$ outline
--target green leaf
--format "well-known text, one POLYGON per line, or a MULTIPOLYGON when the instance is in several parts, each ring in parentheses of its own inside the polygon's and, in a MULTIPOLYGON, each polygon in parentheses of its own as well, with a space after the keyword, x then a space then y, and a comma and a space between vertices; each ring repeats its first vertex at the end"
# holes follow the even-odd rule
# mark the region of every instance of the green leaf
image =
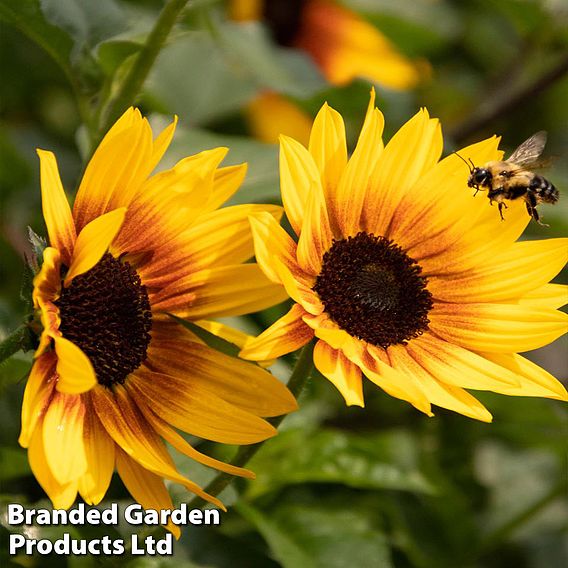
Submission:
POLYGON ((28 475, 31 473, 27 457, 27 452, 24 448, 8 447, 0 447, 0 482, 5 482, 9 480, 28 475))
POLYGON ((433 492, 433 487, 416 467, 412 439, 406 435, 396 432, 363 436, 331 430, 310 432, 305 429, 283 431, 275 440, 270 440, 249 465, 257 474, 256 482, 250 485, 249 496, 253 498, 287 485, 307 483, 335 483, 361 489, 389 489, 429 493, 433 492))
POLYGON ((41 0, 41 8, 46 18, 50 23, 67 32, 74 39, 76 52, 84 47, 90 48, 102 41, 118 34, 126 28, 126 20, 124 12, 119 5, 112 0, 98 0, 94 2, 90 0, 41 0))
POLYGON ((237 511, 252 524, 258 529, 269 545, 274 555, 284 568, 316 568, 317 564, 302 548, 275 523, 270 519, 259 511, 251 506, 241 503, 236 506, 237 511))
POLYGON ((45 51, 49 53, 52 57, 68 75, 72 74, 70 63, 70 56, 73 46, 73 40, 69 34, 60 28, 50 23, 45 17, 41 9, 39 0, 19 0, 15 2, 11 0, 0 0, 0 19, 14 26, 42 47, 45 51))
POLYGON ((264 88, 301 98, 305 98, 326 87, 327 85, 316 66, 308 56, 299 50, 281 49, 275 46, 264 27, 255 21, 244 24, 224 23, 219 29, 220 43, 229 62, 245 74, 249 74, 251 81, 264 88))
POLYGON ((127 58, 137 53, 141 49, 142 44, 134 41, 126 40, 110 40, 100 44, 97 51, 98 59, 101 66, 105 73, 110 76, 116 71, 127 58))
POLYGON ((236 506, 237 510, 258 529, 267 542, 274 556, 284 568, 342 568, 346 566, 364 566, 368 568, 390 568, 392 565, 388 543, 381 529, 377 525, 376 511, 369 508, 360 500, 354 500, 349 504, 343 500, 323 503, 317 498, 309 498, 307 504, 303 495, 301 500, 281 502, 276 508, 271 510, 270 516, 264 515, 261 511, 243 503, 236 506))

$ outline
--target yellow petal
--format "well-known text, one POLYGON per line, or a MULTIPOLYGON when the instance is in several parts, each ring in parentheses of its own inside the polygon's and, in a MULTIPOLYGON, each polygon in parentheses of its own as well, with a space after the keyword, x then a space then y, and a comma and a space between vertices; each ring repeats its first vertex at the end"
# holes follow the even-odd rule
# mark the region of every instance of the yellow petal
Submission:
POLYGON ((410 378, 418 380, 431 403, 436 405, 484 422, 492 422, 492 417, 488 410, 476 399, 463 389, 437 380, 411 357, 404 346, 396 345, 388 348, 388 354, 393 368, 410 378))
POLYGON ((241 409, 256 415, 265 417, 282 415, 298 409, 295 399, 284 385, 267 371, 258 366, 224 354, 198 343, 165 339, 153 342, 148 352, 148 365, 154 370, 175 377, 177 381, 185 382, 187 390, 197 386, 241 409))
POLYGON ((259 442, 275 435, 277 431, 264 420, 223 400, 199 384, 190 384, 183 378, 141 370, 129 378, 127 388, 134 398, 141 400, 161 418, 173 426, 193 435, 214 441, 230 444, 247 444, 259 442))
POLYGON ((43 439, 42 426, 40 423, 35 430, 30 440, 28 451, 28 458, 31 469, 39 484, 44 490, 52 502, 54 509, 68 509, 74 503, 77 493, 77 480, 64 484, 59 483, 53 475, 47 462, 43 439))
POLYGON ((495 353, 482 353, 483 357, 506 369, 518 375, 520 380, 518 385, 505 385, 495 390, 497 392, 508 395, 517 396, 534 396, 550 398, 561 400, 568 400, 568 394, 565 387, 549 373, 534 363, 523 357, 517 354, 495 353))
POLYGON ((246 117, 250 132, 254 137, 262 142, 273 144, 278 142, 279 135, 283 134, 291 137, 305 145, 308 143, 312 122, 311 118, 295 104, 276 92, 263 92, 248 103, 245 109, 246 117))
POLYGON ((250 230, 249 216, 265 214, 276 220, 280 219, 283 212, 282 207, 256 204, 227 207, 202 216, 183 234, 183 241, 188 243, 191 250, 188 260, 194 267, 194 271, 215 265, 232 264, 245 261, 251 258, 254 254, 253 238, 250 230))
POLYGON ((323 256, 331 246, 333 238, 324 196, 319 185, 314 185, 311 189, 306 205, 304 221, 299 239, 297 251, 297 256, 300 267, 310 275, 316 276, 320 273, 322 264, 323 256))
POLYGON ((357 354, 350 358, 359 365, 364 375, 374 383, 390 395, 410 403, 416 408, 429 416, 432 416, 431 406, 422 385, 415 376, 406 375, 396 370, 392 367, 388 356, 384 350, 380 348, 368 345, 366 349, 364 348, 357 354))
POLYGON ((550 343, 565 333, 568 327, 568 315, 559 311, 523 305, 507 304, 435 304, 434 309, 429 313, 430 327, 435 334, 451 343, 476 351, 499 352, 521 352, 536 349, 550 343))
POLYGON ((466 274, 452 278, 432 278, 427 288, 436 298, 446 302, 481 302, 514 299, 525 294, 536 287, 542 286, 555 276, 561 270, 568 260, 568 239, 548 239, 539 241, 525 241, 516 243, 501 253, 497 252, 493 259, 474 268, 466 274))
POLYGON ((138 401, 139 407, 148 421, 159 435, 163 437, 173 448, 194 460, 202 464, 230 474, 250 479, 254 479, 255 475, 252 471, 225 463, 215 459, 200 452, 194 448, 182 437, 157 416, 144 404, 138 401))
POLYGON ((279 357, 285 354, 290 353, 298 349, 310 341, 314 334, 313 330, 309 326, 305 324, 301 317, 306 313, 299 304, 294 304, 288 313, 279 319, 257 337, 249 339, 239 354, 240 358, 261 361, 279 357))
MULTIPOLYGON (((178 473, 163 443, 143 416, 123 387, 118 384, 112 393, 104 387, 95 388, 92 393, 92 400, 97 415, 105 429, 117 445, 117 468, 118 466, 118 450, 121 449, 142 466, 158 476, 166 478, 181 484, 195 494, 223 509, 222 503, 216 498, 206 493, 196 484, 178 473)), ((134 377, 130 376, 128 382, 128 386, 134 377)))
POLYGON ((282 200, 288 219, 297 236, 301 233, 304 216, 305 205, 311 187, 321 183, 321 176, 311 154, 298 142, 286 136, 280 136, 280 183, 282 200))
POLYGON ((75 244, 76 236, 76 231, 69 204, 60 179, 56 159, 52 152, 41 150, 37 150, 40 160, 40 170, 43 214, 48 233, 50 245, 60 252, 65 263, 68 264, 75 244))
POLYGON ((560 284, 545 284, 545 285, 530 291, 521 298, 519 299, 519 303, 523 305, 555 309, 561 308, 568 303, 568 286, 560 284))
POLYGON ((361 229, 361 216, 366 196, 371 180, 371 176, 383 149, 382 134, 384 126, 384 118, 381 112, 374 107, 375 93, 372 88, 370 101, 365 120, 354 152, 350 159, 342 176, 335 194, 329 205, 334 220, 344 237, 356 235, 361 229))
POLYGON ((126 212, 126 208, 120 208, 105 214, 95 219, 85 226, 77 238, 76 244, 69 269, 63 284, 67 287, 75 277, 86 272, 95 266, 106 252, 119 231, 124 221, 126 212))
POLYGON ((417 363, 441 382, 458 387, 492 391, 505 385, 518 386, 519 378, 513 373, 507 371, 477 354, 437 338, 428 333, 411 341, 406 347, 407 351, 417 363))
POLYGON ((34 278, 33 283, 34 288, 32 295, 33 301, 36 308, 40 307, 40 300, 53 302, 59 298, 61 287, 61 277, 60 273, 61 265, 61 255, 59 251, 52 247, 46 247, 43 252, 43 262, 40 270, 34 278))
POLYGON ((354 364, 345 357, 341 351, 333 349, 326 343, 320 340, 316 343, 313 355, 315 367, 338 389, 344 398, 348 407, 354 405, 364 407, 361 371, 358 366, 354 364))
POLYGON ((147 165, 149 173, 157 166, 172 141, 178 122, 178 117, 174 115, 174 120, 154 139, 152 147, 152 155, 147 165))
POLYGON ((89 162, 78 190, 73 209, 77 230, 82 230, 87 224, 111 210, 127 205, 154 167, 152 132, 147 120, 143 118, 138 110, 129 108, 105 136, 89 162))
POLYGON ((249 222, 251 227, 253 238, 256 258, 259 265, 265 274, 272 282, 281 283, 273 262, 273 258, 277 258, 286 266, 292 268, 297 266, 296 252, 298 248, 296 244, 272 216, 266 213, 261 213, 249 218, 249 222))
POLYGON ((90 401, 86 405, 86 411, 84 419, 83 432, 85 454, 87 462, 87 470, 79 481, 79 492, 88 505, 97 505, 102 500, 109 486, 115 466, 115 445, 101 424, 90 401))
POLYGON ((347 162, 347 150, 344 121, 339 113, 325 103, 316 116, 312 129, 308 148, 321 175, 321 181, 325 195, 331 194, 338 184, 347 162))
POLYGON ((57 358, 57 369, 58 379, 56 388, 60 393, 74 394, 78 394, 86 392, 95 386, 97 382, 95 371, 89 359, 78 346, 65 338, 60 336, 53 336, 57 358))
MULTIPOLYGON (((145 509, 151 509, 156 511, 163 510, 170 510, 174 509, 173 503, 161 477, 149 471, 140 465, 119 448, 116 449, 116 460, 117 470, 125 486, 135 500, 141 504, 145 509)), ((181 531, 179 527, 170 521, 165 526, 178 540, 181 535, 181 531)))
POLYGON ((21 418, 21 432, 18 440, 21 446, 25 448, 28 446, 30 438, 35 429, 37 423, 40 418, 44 414, 47 407, 55 386, 55 369, 57 360, 54 352, 48 352, 37 358, 33 365, 25 388, 22 405, 21 418))
POLYGON ((210 198, 208 201, 206 210, 211 211, 215 210, 227 201, 240 187, 245 177, 248 167, 246 163, 220 168, 215 171, 213 182, 213 187, 210 198))
POLYGON ((443 143, 440 124, 437 119, 430 119, 427 111, 423 108, 393 136, 384 149, 379 158, 372 176, 363 211, 363 224, 367 231, 377 235, 385 235, 397 206, 405 194, 409 193, 412 186, 421 176, 436 164, 442 151, 443 143))
POLYGON ((173 283, 151 298, 153 309, 175 313, 181 317, 198 319, 237 315, 259 311, 285 300, 287 296, 282 287, 269 281, 256 264, 232 265, 202 270, 173 283), (192 294, 194 298, 189 306, 187 300, 192 294))
POLYGON ((64 394, 56 392, 51 400, 43 421, 43 441, 48 465, 55 479, 62 485, 79 479, 87 471, 87 462, 83 440, 83 423, 85 412, 85 408, 80 396, 64 394))
POLYGON ((292 273, 287 266, 280 262, 278 258, 273 258, 273 264, 279 278, 287 294, 298 303, 309 313, 317 316, 323 312, 324 307, 317 295, 305 281, 298 274, 299 271, 292 273))

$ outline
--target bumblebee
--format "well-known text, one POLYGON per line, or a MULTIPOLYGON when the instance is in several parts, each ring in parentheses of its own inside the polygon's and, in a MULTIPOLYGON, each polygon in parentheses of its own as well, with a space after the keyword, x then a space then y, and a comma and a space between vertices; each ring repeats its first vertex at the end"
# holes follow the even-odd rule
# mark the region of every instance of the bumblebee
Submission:
POLYGON ((553 184, 543 177, 526 168, 537 166, 537 160, 541 154, 546 143, 547 135, 545 131, 539 131, 524 142, 505 161, 491 161, 478 168, 469 160, 470 174, 468 180, 468 186, 476 190, 474 196, 480 191, 488 190, 487 195, 491 204, 497 203, 500 216, 503 221, 503 208, 507 208, 506 200, 524 199, 528 214, 538 223, 542 225, 536 206, 540 203, 557 203, 560 194, 553 184))

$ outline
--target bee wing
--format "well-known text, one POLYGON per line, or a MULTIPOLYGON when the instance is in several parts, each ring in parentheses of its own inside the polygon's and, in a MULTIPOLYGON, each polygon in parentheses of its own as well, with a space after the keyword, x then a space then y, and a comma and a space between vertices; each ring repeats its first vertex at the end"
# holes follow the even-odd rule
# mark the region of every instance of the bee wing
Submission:
POLYGON ((513 163, 519 166, 525 166, 534 163, 541 154, 545 146, 547 138, 547 133, 544 131, 539 131, 521 144, 511 155, 506 161, 513 163))

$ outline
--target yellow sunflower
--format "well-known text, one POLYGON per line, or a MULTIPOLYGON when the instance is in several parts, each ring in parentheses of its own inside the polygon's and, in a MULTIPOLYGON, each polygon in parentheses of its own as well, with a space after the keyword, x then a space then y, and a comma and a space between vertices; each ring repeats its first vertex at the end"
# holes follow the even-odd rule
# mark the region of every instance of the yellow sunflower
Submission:
MULTIPOLYGON (((550 374, 517 353, 542 347, 566 332, 568 316, 557 310, 567 299, 566 286, 548 283, 566 263, 568 239, 517 241, 530 219, 521 203, 511 202, 504 222, 486 198, 474 197, 466 185, 468 173, 463 161, 454 154, 440 160, 443 143, 439 122, 422 109, 382 146, 383 115, 374 106, 374 91, 356 148, 348 160, 343 119, 325 104, 314 121, 308 149, 289 137, 281 137, 280 168, 282 198, 289 222, 298 238, 296 243, 268 213, 250 219, 253 230, 256 258, 269 279, 282 285, 295 302, 289 312, 242 349, 241 356, 253 360, 273 358, 297 349, 315 337, 314 364, 338 389, 348 405, 363 405, 362 375, 389 393, 431 416, 433 404, 484 421, 492 420, 486 408, 464 389, 485 390, 511 395, 568 399, 566 389, 550 374)), ((477 164, 501 158, 497 137, 460 149, 460 156, 477 164)))
POLYGON ((263 212, 278 220, 281 208, 268 205, 242 205, 216 209, 240 187, 247 164, 218 168, 228 149, 218 148, 183 159, 171 169, 150 176, 172 139, 175 121, 153 140, 151 128, 139 111, 131 108, 122 116, 105 137, 87 167, 71 211, 61 183, 54 154, 39 149, 43 211, 49 239, 41 268, 34 280, 33 302, 44 326, 24 396, 20 445, 27 447, 31 469, 57 509, 72 506, 78 491, 88 504, 97 504, 104 496, 115 468, 132 496, 146 508, 168 509, 173 506, 162 479, 174 481, 222 508, 222 504, 177 471, 163 441, 202 464, 240 476, 253 477, 252 472, 226 464, 198 452, 175 429, 182 430, 198 437, 229 444, 253 444, 276 434, 274 428, 262 418, 287 413, 297 408, 294 398, 280 382, 262 368, 215 351, 167 315, 173 313, 238 342, 244 338, 220 324, 206 319, 241 314, 265 308, 284 296, 280 287, 267 280, 255 263, 242 263, 254 254, 248 218, 263 212))

